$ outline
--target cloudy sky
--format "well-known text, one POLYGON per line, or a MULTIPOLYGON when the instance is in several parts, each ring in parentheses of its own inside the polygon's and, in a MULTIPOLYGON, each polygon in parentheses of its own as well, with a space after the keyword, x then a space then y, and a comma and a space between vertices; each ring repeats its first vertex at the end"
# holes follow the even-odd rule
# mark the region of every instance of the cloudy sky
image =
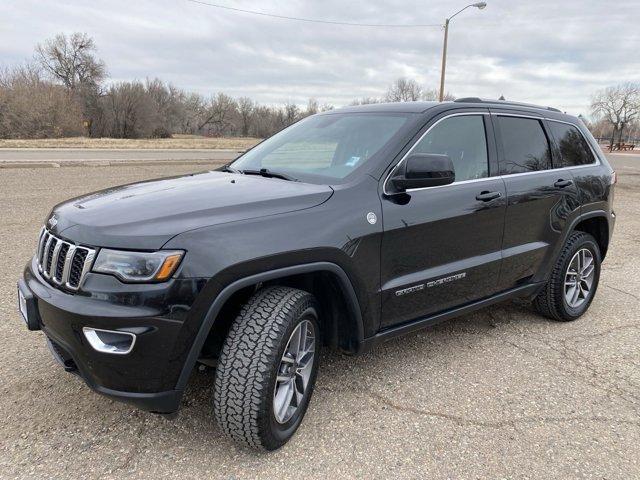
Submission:
MULTIPOLYGON (((0 31, 0 66, 16 65, 32 57, 35 44, 60 32, 83 31, 94 37, 112 81, 159 77, 183 88, 209 95, 219 91, 235 96, 248 95, 263 103, 295 102, 304 105, 309 97, 338 106, 363 96, 382 96, 390 83, 400 75, 414 78, 430 89, 438 86, 443 33, 440 27, 402 28, 353 27, 290 21, 223 10, 180 0, 71 0, 43 2, 36 0, 2 0, 0 31)), ((477 96, 495 98, 503 94, 507 99, 555 106, 574 114, 588 113, 589 97, 595 90, 624 81, 640 81, 640 0, 608 1, 582 0, 488 0, 486 10, 467 9, 451 23, 447 75, 447 90, 458 96, 477 96)), ((464 1, 438 0, 264 0, 210 0, 214 3, 280 15, 359 23, 440 24, 449 15, 468 4, 464 1)))

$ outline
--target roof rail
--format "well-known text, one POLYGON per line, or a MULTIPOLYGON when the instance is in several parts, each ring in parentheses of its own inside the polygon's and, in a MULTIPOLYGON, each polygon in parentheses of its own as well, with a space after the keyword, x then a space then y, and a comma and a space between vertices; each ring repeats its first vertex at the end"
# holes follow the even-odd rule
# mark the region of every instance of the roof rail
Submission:
POLYGON ((552 107, 547 106, 547 107, 531 104, 526 103, 516 102, 501 100, 483 99, 478 97, 464 97, 453 100, 454 102, 465 103, 483 103, 502 104, 516 106, 520 106, 544 109, 551 111, 563 113, 559 109, 552 107))

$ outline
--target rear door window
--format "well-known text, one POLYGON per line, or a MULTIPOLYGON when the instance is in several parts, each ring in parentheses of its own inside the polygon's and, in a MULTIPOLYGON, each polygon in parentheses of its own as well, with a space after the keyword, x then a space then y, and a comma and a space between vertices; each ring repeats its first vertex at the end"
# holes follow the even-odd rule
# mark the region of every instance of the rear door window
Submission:
POLYGON ((552 134, 557 142, 560 153, 560 165, 557 167, 567 167, 585 165, 591 164, 595 162, 595 158, 586 140, 581 133, 575 126, 564 123, 549 121, 548 124, 552 134))
POLYGON ((502 144, 503 156, 500 166, 500 175, 506 175, 545 170, 551 168, 551 159, 549 142, 542 126, 541 121, 537 119, 511 116, 498 116, 498 122, 502 144))

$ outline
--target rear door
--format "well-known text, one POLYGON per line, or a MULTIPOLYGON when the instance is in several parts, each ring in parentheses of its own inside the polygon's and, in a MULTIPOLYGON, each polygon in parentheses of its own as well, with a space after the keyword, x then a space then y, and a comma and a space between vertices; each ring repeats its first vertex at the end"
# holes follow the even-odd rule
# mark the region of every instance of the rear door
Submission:
POLYGON ((553 261, 553 249, 559 241, 566 224, 579 209, 577 191, 571 172, 566 169, 553 169, 553 164, 550 133, 543 117, 534 113, 492 110, 492 117, 497 143, 500 173, 506 185, 507 203, 503 244, 503 259, 498 290, 505 290, 530 281, 541 281, 547 265, 553 261))
POLYGON ((382 327, 388 327, 439 312, 492 294, 496 291, 501 259, 501 244, 506 203, 504 182, 496 174, 497 161, 491 121, 488 109, 476 109, 462 113, 445 114, 429 122, 425 127, 421 137, 408 153, 435 153, 448 155, 454 163, 456 181, 449 185, 417 189, 398 195, 382 195, 384 229, 381 252, 382 327))

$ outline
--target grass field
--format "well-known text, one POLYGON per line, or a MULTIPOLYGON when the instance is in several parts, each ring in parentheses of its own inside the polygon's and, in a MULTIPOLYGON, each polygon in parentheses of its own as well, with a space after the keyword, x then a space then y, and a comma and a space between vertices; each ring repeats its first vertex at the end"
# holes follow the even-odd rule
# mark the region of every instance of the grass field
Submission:
POLYGON ((76 137, 66 138, 38 139, 0 139, 0 148, 67 148, 120 149, 224 149, 243 150, 253 146, 262 139, 246 137, 234 137, 218 138, 193 135, 175 135, 171 138, 163 139, 129 139, 76 137))

